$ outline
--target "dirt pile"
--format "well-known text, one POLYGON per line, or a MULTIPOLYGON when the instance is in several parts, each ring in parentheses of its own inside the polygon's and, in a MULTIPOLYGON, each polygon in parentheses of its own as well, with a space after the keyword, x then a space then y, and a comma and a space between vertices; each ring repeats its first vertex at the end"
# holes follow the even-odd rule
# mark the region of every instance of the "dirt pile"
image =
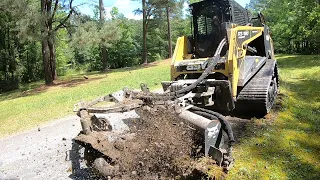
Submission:
POLYGON ((173 113, 166 109, 160 108, 152 108, 147 111, 143 109, 139 112, 141 119, 134 124, 131 128, 131 132, 135 133, 135 138, 131 139, 120 145, 116 145, 122 150, 120 159, 118 159, 119 173, 114 178, 125 179, 166 179, 170 178, 181 179, 200 179, 206 175, 215 163, 212 159, 204 158, 199 159, 203 154, 203 134, 199 132, 189 124, 179 118, 173 113))

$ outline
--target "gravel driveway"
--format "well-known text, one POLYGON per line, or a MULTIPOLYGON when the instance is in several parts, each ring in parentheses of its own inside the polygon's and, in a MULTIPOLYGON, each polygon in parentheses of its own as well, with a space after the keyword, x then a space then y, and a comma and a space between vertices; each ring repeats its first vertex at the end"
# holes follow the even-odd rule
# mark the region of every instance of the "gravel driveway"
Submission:
POLYGON ((2 139, 0 139, 0 179, 78 179, 87 179, 89 176, 89 172, 80 156, 83 154, 83 149, 71 140, 80 132, 81 127, 77 116, 69 116, 49 123, 28 131, 2 139))

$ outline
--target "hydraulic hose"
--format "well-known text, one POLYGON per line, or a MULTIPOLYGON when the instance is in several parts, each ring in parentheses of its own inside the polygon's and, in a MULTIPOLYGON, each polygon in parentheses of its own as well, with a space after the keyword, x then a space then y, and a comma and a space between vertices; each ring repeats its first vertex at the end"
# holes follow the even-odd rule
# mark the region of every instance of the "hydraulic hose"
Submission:
POLYGON ((233 131, 230 124, 225 118, 224 116, 219 113, 206 109, 195 106, 192 106, 190 109, 194 111, 195 111, 195 113, 199 115, 203 115, 209 117, 211 118, 209 119, 213 119, 217 118, 220 121, 222 129, 226 132, 229 138, 229 143, 231 147, 235 142, 234 135, 233 136, 233 131))
POLYGON ((217 64, 219 59, 220 59, 220 54, 223 48, 227 41, 226 42, 226 38, 224 38, 219 44, 214 55, 213 60, 209 61, 208 67, 205 70, 201 75, 195 82, 188 86, 179 90, 174 92, 170 92, 170 95, 172 95, 177 98, 181 97, 186 93, 190 91, 196 87, 198 85, 210 74, 217 64))
POLYGON ((191 111, 196 114, 204 117, 211 120, 215 119, 219 119, 217 117, 211 114, 201 111, 191 111))
POLYGON ((220 55, 223 48, 227 42, 226 38, 224 38, 219 44, 213 57, 209 61, 208 66, 198 79, 190 85, 179 90, 173 92, 163 93, 148 93, 147 95, 143 95, 136 98, 147 100, 153 100, 162 99, 160 100, 169 99, 175 99, 179 98, 183 96, 187 93, 191 91, 193 89, 198 85, 210 74, 217 64, 220 58, 220 55))

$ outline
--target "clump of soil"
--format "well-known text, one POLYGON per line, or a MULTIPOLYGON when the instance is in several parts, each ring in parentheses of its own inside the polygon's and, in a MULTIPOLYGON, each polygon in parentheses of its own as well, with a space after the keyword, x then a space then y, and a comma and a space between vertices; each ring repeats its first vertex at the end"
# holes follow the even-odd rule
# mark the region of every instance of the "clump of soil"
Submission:
POLYGON ((114 179, 217 179, 221 179, 223 173, 223 169, 217 166, 215 161, 210 158, 204 156, 204 132, 199 131, 191 124, 177 117, 175 112, 162 106, 151 108, 147 106, 137 110, 140 118, 136 120, 130 120, 130 133, 112 142, 106 141, 104 133, 93 133, 89 136, 85 136, 79 141, 88 142, 99 151, 94 150, 86 156, 88 166, 96 165, 98 174, 114 179), (101 161, 101 155, 107 161, 101 161), (100 166, 104 168, 99 170, 100 166))
POLYGON ((201 162, 197 159, 203 156, 202 151, 204 139, 202 134, 189 124, 177 117, 177 115, 171 111, 163 108, 153 108, 148 110, 141 110, 139 114, 141 118, 130 130, 135 134, 135 138, 125 142, 124 146, 121 153, 121 158, 118 160, 120 179, 166 179, 170 178, 181 179, 195 178, 196 175, 198 179, 205 175, 210 170, 209 166, 216 165, 213 160, 206 161, 206 163, 201 162))

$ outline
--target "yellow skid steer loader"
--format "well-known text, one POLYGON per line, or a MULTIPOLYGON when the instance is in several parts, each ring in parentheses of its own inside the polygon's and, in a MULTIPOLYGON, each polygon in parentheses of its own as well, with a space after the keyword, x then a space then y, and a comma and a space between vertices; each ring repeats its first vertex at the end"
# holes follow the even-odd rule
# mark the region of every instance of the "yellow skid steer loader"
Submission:
MULTIPOLYGON (((174 113, 177 118, 181 119, 185 122, 173 123, 173 127, 184 126, 191 131, 199 130, 203 141, 196 151, 203 151, 203 156, 212 158, 218 166, 226 171, 230 169, 234 161, 232 154, 232 146, 235 141, 230 123, 219 112, 238 112, 258 116, 262 116, 268 113, 274 104, 279 86, 277 63, 274 56, 273 44, 268 27, 265 23, 262 13, 257 17, 259 26, 253 26, 249 12, 233 0, 207 0, 189 5, 192 16, 192 35, 178 38, 171 64, 171 81, 162 83, 164 93, 156 93, 150 92, 147 86, 142 84, 141 91, 130 90, 126 88, 120 91, 97 99, 91 102, 81 102, 76 105, 75 110, 81 119, 82 131, 75 139, 77 143, 85 147, 84 155, 88 165, 97 171, 100 175, 125 179, 142 179, 143 171, 152 174, 151 170, 155 167, 161 170, 171 167, 167 166, 145 166, 147 157, 138 159, 139 155, 134 154, 132 162, 125 162, 121 155, 130 153, 129 144, 142 138, 141 129, 136 130, 141 124, 145 125, 147 120, 139 121, 145 110, 154 113, 163 111, 158 109, 165 109, 174 113), (133 163, 139 172, 133 171, 128 175, 124 175, 127 169, 125 165, 133 163), (97 106, 102 102, 114 102, 113 106, 97 106), (130 111, 121 119, 119 114, 130 111)), ((165 144, 161 142, 152 142, 156 133, 147 135, 147 146, 136 147, 138 154, 142 152, 149 153, 147 150, 157 145, 156 150, 173 147, 175 143, 165 144)), ((153 128, 151 132, 159 132, 162 126, 149 124, 146 128, 153 128)), ((168 121, 161 119, 161 123, 168 125, 168 121)), ((165 131, 160 131, 159 135, 166 136, 165 131)), ((171 157, 167 158, 172 162, 177 162, 171 157)), ((172 149, 179 150, 180 145, 172 149)), ((167 140, 162 137, 159 141, 167 140)), ((185 134, 184 130, 182 133, 177 135, 185 134)))

